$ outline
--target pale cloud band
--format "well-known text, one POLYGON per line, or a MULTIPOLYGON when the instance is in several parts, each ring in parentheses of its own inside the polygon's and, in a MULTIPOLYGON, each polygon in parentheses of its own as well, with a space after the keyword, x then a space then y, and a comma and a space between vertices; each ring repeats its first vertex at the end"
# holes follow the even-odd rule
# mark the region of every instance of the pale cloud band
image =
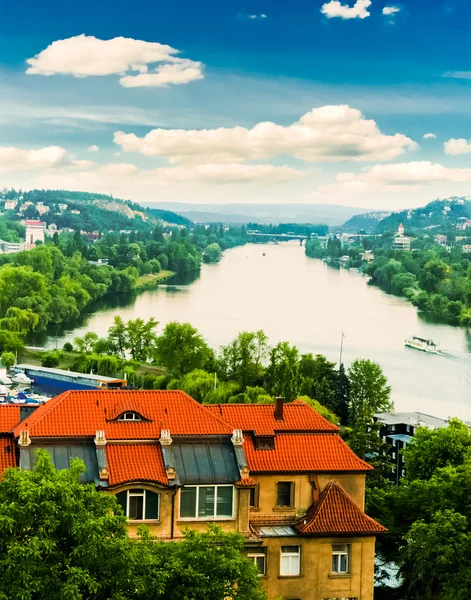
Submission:
POLYGON ((163 87, 171 84, 175 85, 184 84, 203 78, 203 64, 199 62, 178 57, 179 51, 171 46, 129 38, 119 37, 108 40, 104 40, 82 34, 71 38, 55 41, 34 57, 27 60, 27 74, 50 76, 59 74, 80 77, 120 75, 120 84, 124 87, 163 87))
POLYGON ((401 11, 400 7, 396 6, 387 6, 383 8, 382 13, 385 16, 393 16, 401 11))
POLYGON ((436 139, 437 137, 438 136, 434 133, 432 133, 430 132, 423 135, 423 139, 436 139))
POLYGON ((121 132, 115 132, 114 140, 125 152, 137 152, 146 156, 167 156, 171 164, 186 163, 239 163, 251 160, 263 160, 281 156, 289 156, 308 162, 332 162, 341 160, 351 162, 392 160, 405 152, 417 149, 417 144, 403 134, 385 135, 379 129, 375 121, 365 119, 360 111, 345 105, 333 105, 313 109, 291 125, 283 126, 270 122, 257 123, 252 129, 240 127, 205 130, 177 130, 154 129, 143 137, 121 132))
POLYGON ((466 154, 471 154, 471 139, 468 140, 463 138, 458 139, 452 138, 446 142, 445 141, 444 147, 445 153, 454 156, 466 154))
POLYGON ((20 171, 70 167, 81 167, 90 165, 89 161, 76 161, 64 148, 56 146, 51 146, 38 149, 23 149, 12 147, 0 147, 0 172, 20 171))
POLYGON ((321 6, 321 13, 325 15, 328 18, 340 18, 345 20, 358 18, 360 19, 364 19, 370 16, 370 12, 366 9, 372 4, 371 0, 356 0, 352 7, 347 4, 343 4, 337 0, 332 0, 321 6))

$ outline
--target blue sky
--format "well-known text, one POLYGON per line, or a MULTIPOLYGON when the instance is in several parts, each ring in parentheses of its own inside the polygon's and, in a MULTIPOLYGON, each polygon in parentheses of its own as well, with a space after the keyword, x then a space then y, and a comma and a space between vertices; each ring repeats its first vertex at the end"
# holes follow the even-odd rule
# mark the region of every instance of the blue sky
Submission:
POLYGON ((105 192, 136 200, 207 202, 322 202, 391 209, 419 205, 436 197, 471 194, 471 41, 469 35, 471 7, 465 0, 388 2, 384 0, 245 1, 161 3, 155 0, 82 2, 0 0, 0 185, 55 187, 105 192))

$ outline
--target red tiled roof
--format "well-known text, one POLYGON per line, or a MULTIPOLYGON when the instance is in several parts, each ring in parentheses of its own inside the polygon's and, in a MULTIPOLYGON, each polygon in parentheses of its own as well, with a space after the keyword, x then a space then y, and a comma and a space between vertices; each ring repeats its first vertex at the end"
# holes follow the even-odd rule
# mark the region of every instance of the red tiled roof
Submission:
POLYGON ((14 435, 18 436, 21 430, 28 430, 32 437, 87 437, 94 436, 97 430, 104 430, 106 439, 111 440, 130 439, 158 439, 162 429, 169 429, 171 435, 230 435, 233 429, 215 414, 211 413, 184 392, 175 390, 165 391, 92 390, 88 391, 67 391, 42 405, 29 417, 14 429, 14 435), (132 422, 110 422, 109 419, 116 416, 116 407, 125 407, 128 403, 132 410, 138 400, 144 416, 152 421, 132 422))
POLYGON ((322 492, 318 503, 309 510, 304 519, 297 523, 297 528, 301 534, 310 535, 346 535, 351 534, 364 535, 368 534, 372 535, 384 533, 387 529, 364 513, 351 499, 337 483, 332 481, 325 488, 322 492))
POLYGON ((107 444, 106 450, 109 474, 109 484, 112 486, 133 481, 143 481, 156 482, 168 485, 168 480, 162 457, 160 446, 156 444, 107 444))
POLYGON ((0 438, 0 477, 7 468, 12 467, 16 467, 16 459, 15 448, 14 444, 13 439, 9 438, 0 438))
POLYGON ((234 428, 253 433, 260 436, 270 436, 277 432, 338 432, 338 427, 328 421, 309 405, 299 399, 291 403, 285 403, 283 409, 283 420, 276 420, 274 414, 275 404, 256 405, 238 404, 206 405, 206 409, 212 413, 216 414, 234 428))
POLYGON ((278 434, 275 438, 275 444, 274 449, 260 450, 255 449, 252 438, 248 435, 244 436, 244 442, 243 447, 249 468, 251 473, 264 472, 364 472, 372 470, 372 466, 361 460, 337 434, 278 434))
POLYGON ((254 479, 250 477, 246 477, 236 482, 237 487, 252 487, 257 485, 257 481, 254 479))
POLYGON ((0 404, 0 433, 8 433, 12 431, 14 427, 20 423, 20 406, 13 404, 0 404))

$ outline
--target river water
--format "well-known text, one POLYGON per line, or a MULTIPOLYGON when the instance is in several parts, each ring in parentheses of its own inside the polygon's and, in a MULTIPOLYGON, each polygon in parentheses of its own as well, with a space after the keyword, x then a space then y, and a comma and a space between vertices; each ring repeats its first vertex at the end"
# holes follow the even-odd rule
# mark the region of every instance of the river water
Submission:
POLYGON ((200 277, 188 285, 168 284, 131 298, 124 298, 103 304, 72 331, 61 332, 57 337, 49 337, 44 344, 49 347, 59 347, 90 330, 104 336, 118 313, 124 320, 155 317, 159 322, 159 329, 173 320, 190 322, 199 330, 214 349, 229 342, 241 331, 265 330, 272 344, 285 340, 297 346, 302 352, 323 353, 330 360, 338 362, 342 330, 344 334, 343 360, 347 366, 356 358, 367 358, 377 361, 383 369, 393 389, 392 397, 397 411, 419 411, 446 418, 453 415, 471 421, 471 334, 464 329, 434 322, 420 314, 404 300, 387 294, 367 284, 367 279, 360 274, 331 268, 321 261, 308 258, 297 241, 275 245, 249 245, 226 251, 220 264, 203 265, 200 277), (434 339, 446 352, 442 355, 432 355, 404 348, 404 339, 410 335, 434 339))

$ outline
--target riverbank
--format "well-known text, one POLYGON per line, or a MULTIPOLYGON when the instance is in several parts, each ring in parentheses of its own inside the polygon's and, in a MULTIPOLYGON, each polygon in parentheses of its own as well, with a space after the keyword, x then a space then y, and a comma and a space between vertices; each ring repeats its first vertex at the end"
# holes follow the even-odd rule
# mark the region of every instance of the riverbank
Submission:
POLYGON ((141 276, 137 279, 135 286, 133 291, 140 292, 153 289, 158 285, 166 281, 177 274, 175 271, 163 270, 158 273, 148 274, 141 276))

